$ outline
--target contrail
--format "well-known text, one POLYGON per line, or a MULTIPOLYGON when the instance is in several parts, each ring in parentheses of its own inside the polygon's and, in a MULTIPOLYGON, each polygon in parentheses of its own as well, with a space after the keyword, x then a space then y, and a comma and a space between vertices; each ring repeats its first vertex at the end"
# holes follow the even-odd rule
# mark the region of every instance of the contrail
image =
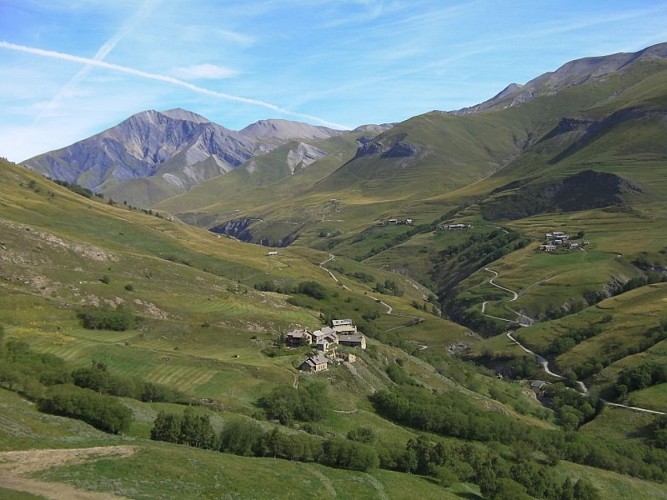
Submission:
POLYGON ((211 90, 167 75, 147 72, 129 67, 98 60, 55 51, 41 49, 12 43, 5 41, 0 41, 0 48, 22 52, 44 57, 93 66, 146 79, 160 81, 185 88, 194 92, 226 100, 259 106, 282 114, 289 115, 318 122, 326 126, 341 129, 349 129, 349 127, 340 124, 332 123, 315 116, 293 112, 268 102, 256 99, 239 96, 211 90))
MULTIPOLYGON (((126 35, 144 18, 155 8, 160 1, 146 0, 139 10, 108 40, 102 45, 94 55, 93 60, 98 61, 103 61, 107 56, 126 35)), ((82 68, 54 95, 50 101, 37 115, 33 123, 39 122, 44 115, 56 108, 61 99, 85 77, 89 73, 93 66, 88 64, 82 68)))

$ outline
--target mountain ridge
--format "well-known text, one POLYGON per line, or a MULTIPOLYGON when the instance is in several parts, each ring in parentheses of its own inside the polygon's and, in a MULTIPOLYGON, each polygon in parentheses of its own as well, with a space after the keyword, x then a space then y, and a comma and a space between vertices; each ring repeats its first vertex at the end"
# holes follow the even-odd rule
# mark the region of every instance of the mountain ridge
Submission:
POLYGON ((95 192, 100 192, 115 198, 151 205, 165 196, 172 196, 217 175, 227 173, 257 155, 266 153, 292 140, 318 141, 341 134, 343 131, 285 120, 262 120, 237 132, 217 124, 198 114, 179 108, 163 111, 150 110, 142 111, 99 133, 66 147, 25 160, 22 165, 54 179, 78 184, 95 192), (147 177, 157 183, 154 189, 147 185, 144 190, 145 196, 124 196, 125 185, 147 177))
POLYGON ((637 62, 655 59, 667 59, 667 43, 659 43, 635 52, 624 52, 608 55, 582 58, 567 62, 554 71, 545 73, 531 80, 525 84, 511 83, 502 91, 490 99, 478 104, 450 112, 451 114, 460 115, 476 114, 481 112, 513 106, 532 100, 537 96, 555 92, 566 87, 576 86, 591 80, 602 79, 615 72, 621 71, 637 62))

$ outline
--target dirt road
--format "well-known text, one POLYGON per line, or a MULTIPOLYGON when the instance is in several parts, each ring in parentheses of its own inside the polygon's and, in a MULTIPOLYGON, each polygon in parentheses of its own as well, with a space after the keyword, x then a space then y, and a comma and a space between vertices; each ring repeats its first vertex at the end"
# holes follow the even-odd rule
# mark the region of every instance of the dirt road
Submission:
POLYGON ((23 477, 27 474, 55 467, 82 463, 108 457, 124 457, 129 456, 136 452, 136 447, 130 446, 112 446, 72 449, 47 449, 0 452, 0 486, 10 489, 42 496, 49 499, 60 500, 84 500, 93 499, 97 500, 125 498, 111 494, 82 491, 66 484, 49 482, 23 477))

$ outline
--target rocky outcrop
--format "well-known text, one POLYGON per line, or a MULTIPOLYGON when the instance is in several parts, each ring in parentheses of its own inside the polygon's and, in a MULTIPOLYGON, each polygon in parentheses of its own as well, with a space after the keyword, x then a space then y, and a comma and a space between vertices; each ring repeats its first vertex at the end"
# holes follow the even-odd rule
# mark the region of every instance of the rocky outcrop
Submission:
POLYGON ((222 234, 227 235, 245 242, 251 242, 253 239, 253 233, 248 227, 254 222, 259 219, 247 218, 231 220, 219 225, 209 228, 210 231, 216 234, 222 234))
POLYGON ((294 148, 289 151, 287 155, 287 164, 290 171, 293 174, 298 167, 305 167, 326 156, 325 152, 311 145, 301 142, 294 148))
POLYGON ((231 220, 208 229, 215 234, 223 234, 245 242, 250 242, 269 247, 286 247, 293 243, 297 238, 299 233, 298 229, 284 235, 282 238, 275 240, 267 238, 260 238, 255 235, 251 229, 252 225, 258 222, 263 222, 263 220, 258 218, 244 218, 231 220))
POLYGON ((416 146, 407 142, 400 141, 396 143, 381 155, 382 158, 406 158, 413 157, 417 155, 419 150, 416 146))
POLYGON ((363 138, 359 139, 359 147, 355 155, 355 159, 366 157, 395 158, 413 158, 418 156, 420 150, 418 146, 405 140, 407 134, 397 134, 392 136, 391 134, 385 134, 372 138, 363 138))
POLYGON ((557 181, 526 183, 515 181, 496 190, 492 198, 480 203, 480 210, 484 218, 491 220, 508 219, 513 220, 542 213, 557 212, 569 212, 624 205, 626 194, 643 192, 640 187, 615 174, 587 170, 557 181))

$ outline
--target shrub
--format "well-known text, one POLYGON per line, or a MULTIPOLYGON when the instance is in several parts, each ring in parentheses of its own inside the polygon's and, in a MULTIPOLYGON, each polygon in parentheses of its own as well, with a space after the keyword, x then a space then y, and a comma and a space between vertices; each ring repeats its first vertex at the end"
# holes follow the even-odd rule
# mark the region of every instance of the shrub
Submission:
POLYGON ((107 307, 88 307, 81 311, 78 316, 82 321, 84 328, 102 330, 124 331, 134 326, 136 319, 133 313, 121 305, 114 309, 107 307))
POLYGON ((278 386, 269 394, 260 398, 257 402, 258 406, 264 409, 267 418, 279 420, 283 424, 287 424, 293 420, 308 421, 322 420, 330 410, 331 403, 324 385, 319 383, 313 383, 296 389, 290 386, 278 386))
POLYGON ((321 300, 326 299, 328 295, 325 287, 319 283, 315 281, 305 281, 300 283, 297 288, 297 293, 307 295, 317 300, 321 300))
POLYGON ((39 409, 45 412, 80 419, 101 430, 115 434, 127 431, 132 420, 132 411, 113 397, 100 394, 88 389, 84 389, 68 384, 52 386, 49 390, 47 396, 39 401, 39 409))
POLYGON ((369 427, 359 427, 348 432, 346 437, 350 440, 368 444, 374 443, 377 439, 377 435, 373 429, 369 427))

